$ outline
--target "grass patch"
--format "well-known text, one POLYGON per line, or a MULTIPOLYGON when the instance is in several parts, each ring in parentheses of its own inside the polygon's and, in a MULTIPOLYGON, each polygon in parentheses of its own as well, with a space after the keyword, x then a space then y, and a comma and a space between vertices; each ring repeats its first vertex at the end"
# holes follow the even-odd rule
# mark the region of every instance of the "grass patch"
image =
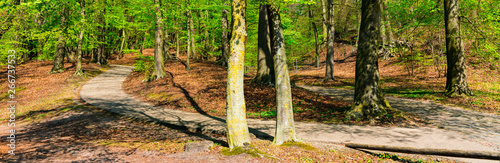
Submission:
POLYGON ((245 153, 250 155, 253 157, 263 157, 267 155, 263 152, 257 149, 253 146, 249 144, 243 147, 234 147, 233 150, 228 149, 230 148, 225 147, 221 149, 221 154, 225 156, 230 156, 237 155, 245 153))
MULTIPOLYGON (((5 100, 11 99, 9 98, 10 96, 10 92, 8 91, 5 92, 0 95, 0 101, 3 102, 5 100)), ((16 96, 16 94, 18 94, 22 91, 27 89, 23 87, 16 87, 14 90, 14 94, 12 95, 16 96)))
POLYGON ((118 147, 133 148, 142 149, 148 151, 159 151, 165 153, 178 153, 184 151, 184 145, 189 141, 177 141, 177 142, 166 140, 164 141, 152 140, 136 141, 118 140, 100 140, 95 143, 101 145, 118 147))
POLYGON ((250 116, 263 117, 276 117, 277 114, 276 111, 259 111, 261 112, 251 113, 246 114, 250 116))
POLYGON ((303 149, 306 150, 314 151, 318 149, 313 146, 307 143, 301 142, 285 142, 280 146, 290 147, 295 146, 303 149))

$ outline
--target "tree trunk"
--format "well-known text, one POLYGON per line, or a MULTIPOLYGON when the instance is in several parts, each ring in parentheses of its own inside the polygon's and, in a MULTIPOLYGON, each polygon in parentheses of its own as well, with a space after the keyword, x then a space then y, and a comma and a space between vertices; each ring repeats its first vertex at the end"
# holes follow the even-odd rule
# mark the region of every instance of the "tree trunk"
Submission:
POLYGON ((227 140, 229 146, 231 150, 235 147, 242 147, 245 145, 250 143, 250 137, 246 119, 246 113, 244 93, 244 63, 246 51, 247 32, 246 17, 246 0, 231 0, 233 24, 232 25, 232 36, 230 42, 230 53, 231 55, 229 59, 227 86, 227 127, 228 131, 227 140))
MULTIPOLYGON (((189 70, 191 69, 190 64, 191 48, 191 35, 190 24, 193 23, 189 20, 191 20, 191 12, 189 9, 187 12, 187 29, 186 27, 187 33, 187 49, 186 66, 186 70, 190 71, 189 70)), ((187 3, 188 9, 189 7, 189 0, 187 3)))
POLYGON ((172 55, 170 54, 169 37, 167 28, 165 27, 163 35, 163 51, 164 59, 172 59, 172 55))
POLYGON ((123 51, 123 48, 125 43, 126 35, 125 28, 123 28, 122 31, 122 39, 120 48, 117 58, 118 61, 122 55, 123 51))
POLYGON ((274 67, 273 60, 271 52, 271 42, 270 29, 269 22, 268 5, 262 4, 260 6, 259 18, 258 35, 258 66, 257 73, 252 82, 257 83, 274 84, 274 67))
MULTIPOLYGON (((55 55, 54 56, 54 61, 53 66, 50 72, 49 71, 50 74, 57 73, 61 73, 65 71, 64 65, 65 47, 65 40, 64 35, 65 31, 61 31, 61 33, 59 37, 58 38, 58 42, 55 55)), ((63 7, 61 14, 61 29, 64 29, 65 22, 65 18, 66 12, 65 14, 65 10, 63 7)))
POLYGON ((318 36, 318 32, 315 22, 314 24, 313 16, 314 18, 311 8, 311 6, 309 6, 309 19, 311 23, 314 33, 315 41, 315 60, 316 66, 318 69, 320 65, 319 56, 319 47, 318 36))
POLYGON ((228 25, 227 14, 228 12, 225 8, 222 12, 221 26, 222 30, 221 41, 222 51, 221 56, 222 54, 222 66, 226 66, 228 64, 229 56, 228 36, 228 25))
POLYGON ((355 89, 354 105, 349 112, 348 110, 347 116, 351 118, 358 118, 365 117, 369 118, 372 124, 374 123, 374 119, 382 115, 388 109, 392 109, 379 88, 378 52, 380 32, 381 14, 381 9, 379 4, 381 0, 362 0, 362 12, 358 46, 358 50, 356 58, 355 89))
POLYGON ((327 0, 321 0, 322 6, 321 4, 322 8, 322 20, 323 24, 322 22, 323 28, 323 37, 321 46, 322 45, 324 44, 322 43, 326 43, 327 39, 327 30, 328 32, 327 25, 327 18, 328 20, 327 15, 328 15, 327 10, 327 0))
POLYGON ((203 23, 204 35, 204 48, 205 58, 208 60, 210 60, 209 52, 210 50, 209 45, 210 47, 209 40, 209 30, 207 25, 208 17, 209 17, 208 14, 208 10, 205 10, 204 16, 205 18, 205 22, 203 23))
POLYGON ((179 59, 180 51, 180 47, 179 32, 180 34, 179 30, 176 34, 176 51, 175 58, 178 59, 179 59))
POLYGON ((276 81, 275 88, 276 92, 277 114, 276 131, 274 139, 272 144, 280 145, 286 142, 291 141, 295 142, 298 141, 296 134, 294 123, 293 109, 291 89, 288 66, 287 65, 286 52, 283 34, 283 31, 281 27, 281 20, 279 12, 279 8, 275 4, 269 5, 268 10, 270 13, 272 31, 272 35, 274 59, 275 81, 276 81))
POLYGON ((80 76, 84 75, 82 69, 82 47, 84 31, 85 24, 84 26, 85 20, 85 9, 84 7, 85 1, 83 0, 80 1, 81 13, 82 18, 81 20, 82 26, 81 24, 81 29, 78 42, 77 55, 77 61, 76 70, 74 74, 74 76, 80 76))
MULTIPOLYGON (((193 16, 191 13, 188 19, 189 21, 189 29, 191 33, 191 37, 190 40, 191 38, 192 54, 193 60, 197 60, 196 46, 195 33, 194 25, 193 20, 193 16)), ((192 12, 190 11, 189 11, 190 13, 192 12)))
POLYGON ((143 54, 144 46, 145 43, 147 39, 147 35, 148 31, 146 31, 144 32, 144 36, 140 49, 140 53, 143 54))
POLYGON ((446 82, 446 86, 445 95, 450 96, 465 95, 470 96, 474 95, 468 86, 467 81, 467 75, 464 48, 461 36, 459 20, 460 13, 459 12, 459 4, 458 0, 444 0, 445 14, 445 20, 446 42, 447 68, 446 82))
POLYGON ((334 23, 334 7, 333 0, 328 0, 328 23, 327 21, 328 30, 327 37, 328 35, 327 42, 327 47, 326 66, 325 79, 323 80, 330 81, 334 80, 334 36, 335 32, 334 23))
POLYGON ((160 7, 160 0, 154 0, 156 10, 155 19, 156 17, 155 27, 155 41, 154 54, 155 64, 153 73, 151 74, 152 76, 148 79, 150 80, 154 80, 162 78, 166 76, 166 73, 164 67, 164 61, 163 56, 164 56, 163 52, 164 40, 162 28, 163 24, 162 21, 162 17, 160 7))

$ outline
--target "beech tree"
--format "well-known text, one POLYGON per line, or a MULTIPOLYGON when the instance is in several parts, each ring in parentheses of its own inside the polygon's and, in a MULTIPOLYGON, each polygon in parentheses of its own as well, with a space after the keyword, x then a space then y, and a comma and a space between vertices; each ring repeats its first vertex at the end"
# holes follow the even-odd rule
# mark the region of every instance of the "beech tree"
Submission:
POLYGON ((334 21, 334 5, 333 0, 328 0, 328 13, 327 30, 328 30, 327 37, 327 48, 326 65, 325 80, 329 81, 334 80, 334 36, 335 32, 334 21))
MULTIPOLYGON (((64 58, 66 51, 65 42, 65 38, 64 33, 67 31, 61 30, 58 38, 56 52, 55 51, 53 66, 50 72, 48 72, 52 74, 55 73, 61 73, 65 71, 64 62, 64 58)), ((66 16, 64 3, 62 3, 63 8, 61 9, 60 28, 63 29, 64 29, 66 16)))
POLYGON ((156 20, 155 25, 155 38, 154 57, 155 63, 154 70, 150 79, 158 79, 162 78, 166 76, 166 73, 164 69, 164 57, 163 50, 164 42, 163 44, 164 38, 163 39, 162 21, 162 17, 160 8, 161 0, 155 0, 155 7, 156 11, 155 16, 156 20))
POLYGON ((361 10, 362 12, 357 55, 356 57, 355 88, 354 106, 347 112, 347 116, 359 118, 360 117, 367 117, 373 121, 377 117, 383 114, 387 109, 391 109, 391 107, 383 95, 379 85, 378 54, 378 48, 380 44, 379 40, 380 34, 381 12, 380 4, 382 0, 362 0, 362 6, 361 10))
POLYGON ((257 83, 274 84, 274 71, 273 56, 271 53, 271 42, 270 27, 269 22, 270 22, 268 9, 268 5, 265 4, 261 4, 259 10, 259 14, 258 37, 258 62, 257 67, 258 65, 257 73, 252 82, 257 83))
POLYGON ((76 69, 74 75, 75 76, 81 76, 83 75, 82 66, 82 48, 84 32, 85 14, 85 1, 83 0, 80 1, 80 6, 81 10, 80 12, 82 17, 81 20, 81 25, 80 31, 81 29, 78 39, 77 56, 77 60, 76 69))
POLYGON ((231 151, 234 147, 241 147, 250 142, 249 132, 246 120, 246 111, 244 93, 244 66, 246 50, 247 33, 246 16, 246 0, 231 0, 232 16, 233 20, 232 25, 232 33, 230 41, 230 54, 228 66, 227 91, 227 130, 228 128, 227 139, 231 151))
POLYGON ((474 95, 468 86, 467 81, 467 74, 464 47, 462 40, 461 35, 459 20, 460 15, 459 10, 459 0, 444 0, 445 16, 446 47, 447 67, 446 82, 446 86, 445 95, 448 96, 465 95, 470 96, 474 95))
POLYGON ((270 14, 271 22, 271 29, 273 57, 274 62, 276 99, 277 105, 276 133, 274 138, 273 143, 279 145, 285 142, 290 141, 298 141, 296 134, 294 123, 293 108, 291 88, 289 76, 289 72, 287 64, 285 44, 284 40, 283 31, 281 25, 281 19, 279 11, 279 6, 275 3, 271 3, 271 5, 268 5, 268 10, 270 14))

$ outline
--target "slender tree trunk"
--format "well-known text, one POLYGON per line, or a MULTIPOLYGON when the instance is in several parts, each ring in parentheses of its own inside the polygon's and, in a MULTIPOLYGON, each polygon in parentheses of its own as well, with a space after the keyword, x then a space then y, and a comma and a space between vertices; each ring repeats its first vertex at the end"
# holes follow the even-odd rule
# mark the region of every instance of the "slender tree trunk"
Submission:
POLYGON ((289 72, 287 64, 285 44, 284 42, 283 31, 281 27, 281 20, 279 12, 279 8, 274 4, 268 6, 268 10, 270 13, 272 31, 273 51, 274 55, 273 57, 274 61, 275 79, 276 82, 275 87, 276 91, 277 111, 276 131, 274 139, 272 144, 280 145, 286 142, 290 141, 297 142, 298 140, 296 134, 294 123, 293 107, 290 80, 289 77, 289 72))
POLYGON ((138 36, 134 36, 134 39, 132 40, 134 40, 132 44, 130 49, 135 50, 135 46, 138 41, 138 36))
POLYGON ((271 41, 269 20, 268 5, 262 4, 260 6, 259 18, 258 35, 258 66, 257 73, 252 82, 256 83, 274 84, 274 65, 271 52, 271 41))
MULTIPOLYGON (((65 39, 64 35, 65 31, 61 31, 61 33, 59 37, 58 38, 58 42, 55 55, 54 56, 54 61, 53 66, 50 72, 49 71, 50 74, 57 73, 61 73, 65 71, 64 65, 65 47, 65 39)), ((61 15, 61 29, 63 29, 62 27, 64 27, 65 23, 65 18, 66 12, 65 14, 65 9, 62 9, 61 15)))
POLYGON ((322 22, 323 28, 323 35, 322 45, 324 45, 323 43, 326 43, 327 39, 327 30, 328 32, 327 25, 327 20, 328 22, 327 14, 328 16, 327 9, 327 0, 321 0, 322 6, 321 4, 322 8, 322 20, 323 24, 322 22))
POLYGON ((243 86, 244 88, 244 63, 246 51, 247 34, 246 15, 246 0, 231 0, 233 24, 232 25, 232 33, 230 43, 230 53, 231 55, 229 59, 227 86, 227 130, 228 128, 227 141, 231 150, 237 147, 241 147, 250 143, 250 137, 246 119, 246 113, 244 93, 243 86))
POLYGON ((314 16, 311 9, 311 6, 309 6, 309 19, 311 23, 314 33, 315 41, 315 60, 316 66, 318 69, 320 65, 319 56, 319 46, 318 35, 318 31, 316 25, 313 20, 314 16))
POLYGON ((118 52, 117 60, 119 60, 122 55, 125 42, 126 36, 125 28, 123 28, 122 31, 122 39, 119 54, 118 52))
POLYGON ((140 49, 140 53, 143 54, 143 51, 145 47, 144 48, 145 44, 145 43, 147 39, 147 35, 148 31, 146 31, 144 32, 144 36, 140 49))
MULTIPOLYGON (((191 48, 191 33, 190 24, 193 23, 189 20, 191 20, 191 12, 189 9, 187 12, 187 29, 186 27, 187 33, 187 51, 186 66, 186 70, 190 71, 189 70, 191 69, 190 64, 191 48)), ((187 3, 188 7, 186 8, 189 8, 189 0, 187 3)))
POLYGON ((468 86, 467 81, 467 74, 464 47, 462 40, 460 29, 459 19, 460 15, 459 10, 459 0, 444 0, 445 14, 446 47, 447 63, 446 85, 445 96, 454 96, 461 95, 472 96, 474 95, 468 86))
POLYGON ((327 43, 327 48, 326 65, 325 80, 328 81, 334 80, 334 36, 335 32, 334 23, 334 7, 333 0, 328 0, 328 20, 327 24, 328 28, 327 27, 328 31, 327 36, 328 34, 327 43))
POLYGON ((167 28, 165 27, 163 35, 164 35, 163 38, 163 51, 164 59, 172 59, 172 55, 170 54, 169 37, 167 28))
POLYGON ((76 70, 74 74, 74 76, 80 76, 84 75, 82 69, 82 47, 84 31, 85 24, 84 26, 85 20, 85 5, 84 7, 85 1, 83 0, 80 1, 81 13, 82 18, 81 21, 81 29, 78 42, 77 57, 77 61, 76 70))
POLYGON ((180 34, 179 30, 176 34, 176 54, 175 55, 176 59, 179 59, 180 51, 180 45, 179 32, 180 34))
POLYGON ((221 26, 222 28, 221 42, 222 50, 222 66, 226 66, 228 63, 229 57, 229 53, 228 36, 228 30, 229 32, 228 25, 227 14, 228 12, 225 8, 222 12, 221 26))
MULTIPOLYGON (((193 20, 193 16, 191 13, 188 19, 189 21, 189 27, 191 34, 191 42, 192 50, 191 48, 192 52, 193 60, 197 60, 196 46, 195 33, 194 25, 193 20)), ((192 12, 190 11, 189 11, 190 13, 192 12)))
POLYGON ((358 52, 356 58, 355 89, 354 105, 349 112, 348 110, 347 117, 354 118, 366 117, 370 119, 372 124, 374 123, 374 119, 382 115, 388 109, 392 109, 391 107, 383 95, 381 90, 379 87, 378 53, 380 31, 381 15, 380 0, 362 0, 362 13, 358 46, 358 52))
POLYGON ((163 32, 162 34, 163 26, 162 17, 160 8, 161 2, 161 0, 154 0, 156 12, 155 15, 156 20, 155 25, 155 40, 154 55, 155 63, 154 70, 151 77, 148 79, 153 80, 154 80, 162 78, 166 76, 166 73, 164 69, 164 60, 163 55, 164 57, 163 50, 164 42, 163 32))
POLYGON ((209 30, 207 25, 208 17, 208 10, 203 11, 206 13, 204 13, 205 21, 203 22, 204 36, 204 51, 205 55, 204 53, 206 59, 209 60, 210 60, 210 57, 208 52, 210 51, 209 45, 210 47, 209 40, 209 30))

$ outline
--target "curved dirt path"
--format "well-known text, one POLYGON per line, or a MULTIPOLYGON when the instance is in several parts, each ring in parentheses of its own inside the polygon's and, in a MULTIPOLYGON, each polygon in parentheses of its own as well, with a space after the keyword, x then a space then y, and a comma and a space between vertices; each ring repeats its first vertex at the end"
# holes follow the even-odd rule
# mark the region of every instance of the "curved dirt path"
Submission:
MULTIPOLYGON (((466 136, 471 139, 484 145, 492 147, 498 151, 500 151, 500 116, 492 114, 471 111, 460 108, 443 105, 428 101, 421 101, 390 97, 386 97, 392 107, 408 113, 413 113, 420 116, 433 124, 434 124, 441 128, 458 132, 466 136)), ((353 101, 354 93, 355 91, 335 88, 327 88, 318 86, 296 85, 299 87, 315 92, 332 97, 338 100, 353 101)))
MULTIPOLYGON (((132 67, 126 66, 112 65, 113 68, 105 72, 91 80, 80 89, 80 98, 87 103, 120 115, 134 118, 145 121, 149 121, 166 125, 203 133, 213 133, 224 134, 226 126, 224 118, 205 115, 194 113, 190 113, 153 106, 142 102, 127 94, 121 88, 121 84, 132 71, 132 67)), ((331 143, 364 143, 382 145, 388 145, 421 148, 438 148, 468 150, 485 151, 495 151, 495 149, 481 144, 474 141, 453 131, 431 128, 409 128, 389 127, 367 126, 358 126, 296 122, 296 128, 298 136, 304 140, 309 141, 331 143)), ((274 134, 276 122, 251 119, 248 119, 248 125, 252 136, 263 139, 271 139, 274 134)))

